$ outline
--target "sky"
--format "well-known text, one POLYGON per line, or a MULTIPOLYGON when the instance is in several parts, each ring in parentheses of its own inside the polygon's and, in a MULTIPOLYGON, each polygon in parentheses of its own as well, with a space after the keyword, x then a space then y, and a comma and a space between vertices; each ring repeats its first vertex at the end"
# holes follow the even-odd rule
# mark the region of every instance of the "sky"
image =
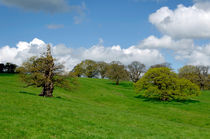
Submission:
POLYGON ((0 0, 0 62, 11 62, 20 65, 29 57, 39 55, 44 52, 47 44, 52 44, 52 54, 60 62, 64 64, 67 70, 71 70, 78 63, 85 59, 91 59, 97 61, 101 61, 110 62, 114 60, 119 61, 126 65, 130 64, 133 61, 138 61, 145 64, 148 67, 154 64, 168 62, 172 64, 172 68, 176 70, 183 66, 188 64, 193 65, 210 65, 210 0, 0 0))

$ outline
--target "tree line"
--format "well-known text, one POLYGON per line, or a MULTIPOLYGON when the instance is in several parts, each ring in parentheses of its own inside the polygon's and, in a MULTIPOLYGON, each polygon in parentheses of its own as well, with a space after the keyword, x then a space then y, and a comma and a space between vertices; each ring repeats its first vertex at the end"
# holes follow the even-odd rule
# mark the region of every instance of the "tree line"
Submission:
POLYGON ((1 72, 15 73, 15 71, 20 74, 21 79, 29 86, 41 87, 42 89, 40 96, 44 96, 49 97, 53 96, 54 87, 60 87, 70 89, 76 84, 75 77, 102 78, 106 78, 115 81, 116 85, 119 85, 120 81, 126 80, 134 82, 134 85, 137 92, 146 97, 151 98, 155 98, 166 101, 176 99, 186 99, 190 97, 196 96, 200 94, 200 90, 210 89, 210 80, 209 67, 201 65, 199 66, 187 65, 180 68, 178 73, 175 73, 172 69, 170 63, 163 63, 150 66, 147 70, 146 66, 142 62, 134 61, 130 64, 126 66, 118 61, 114 61, 107 63, 103 61, 97 62, 93 60, 85 60, 75 66, 67 75, 64 71, 64 66, 56 61, 51 54, 51 46, 47 44, 47 51, 39 57, 34 56, 25 61, 21 66, 16 69, 17 65, 10 63, 0 64, 1 72))
MULTIPOLYGON (((112 61, 111 63, 107 63, 102 61, 98 62, 91 60, 85 60, 75 66, 71 72, 76 76, 78 77, 99 78, 106 78, 114 80, 118 86, 120 81, 125 80, 130 80, 136 83, 147 71, 145 64, 142 63, 137 61, 134 61, 130 64, 126 66, 121 63, 122 62, 116 61, 112 61)), ((208 89, 210 89, 210 81, 209 66, 205 66, 201 65, 197 66, 190 65, 186 65, 184 66, 178 70, 178 74, 179 78, 184 78, 199 86, 201 90, 208 89)), ((157 68, 166 67, 170 69, 172 69, 170 63, 163 63, 159 64, 156 64, 149 67, 149 69, 153 68, 157 68)))
POLYGON ((0 63, 0 73, 15 73, 15 72, 17 65, 12 63, 9 63, 9 62, 5 64, 4 63, 0 63))

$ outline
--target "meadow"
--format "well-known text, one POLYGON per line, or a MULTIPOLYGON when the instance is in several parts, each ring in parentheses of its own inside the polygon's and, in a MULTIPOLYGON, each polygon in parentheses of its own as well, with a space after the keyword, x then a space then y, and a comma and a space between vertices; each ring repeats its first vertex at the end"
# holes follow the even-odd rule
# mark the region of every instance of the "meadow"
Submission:
POLYGON ((79 84, 75 90, 69 91, 57 87, 54 92, 54 97, 50 98, 42 97, 38 96, 41 90, 40 88, 32 88, 34 87, 25 88, 23 83, 20 80, 18 74, 0 74, 0 138, 84 138, 126 138, 124 139, 132 138, 189 138, 193 139, 210 138, 210 91, 202 91, 202 94, 198 97, 192 100, 177 102, 178 101, 164 102, 142 98, 134 92, 133 84, 130 82, 122 82, 117 86, 112 81, 105 79, 99 79, 79 78, 78 80, 79 84))

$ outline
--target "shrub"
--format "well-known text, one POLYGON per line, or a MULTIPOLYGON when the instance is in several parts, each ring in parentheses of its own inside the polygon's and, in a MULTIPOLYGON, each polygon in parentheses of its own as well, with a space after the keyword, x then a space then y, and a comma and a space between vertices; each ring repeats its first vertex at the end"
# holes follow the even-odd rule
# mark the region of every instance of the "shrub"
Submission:
POLYGON ((138 93, 139 93, 145 97, 148 98, 152 98, 161 100, 165 101, 174 100, 183 100, 188 99, 195 96, 198 96, 200 93, 199 87, 188 80, 186 79, 182 79, 178 78, 178 76, 168 68, 166 67, 162 67, 158 68, 153 68, 149 69, 141 79, 136 83, 135 82, 135 87, 138 93))

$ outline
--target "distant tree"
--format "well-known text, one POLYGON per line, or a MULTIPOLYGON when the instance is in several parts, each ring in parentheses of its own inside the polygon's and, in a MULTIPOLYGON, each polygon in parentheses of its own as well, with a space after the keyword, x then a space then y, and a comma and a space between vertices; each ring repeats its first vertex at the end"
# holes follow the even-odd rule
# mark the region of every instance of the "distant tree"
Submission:
POLYGON ((4 71, 4 64, 2 63, 0 63, 0 73, 3 73, 4 71))
POLYGON ((165 63, 157 64, 151 66, 150 68, 155 68, 166 67, 171 69, 171 64, 166 62, 165 63))
POLYGON ((102 62, 97 62, 97 66, 98 72, 99 72, 102 79, 104 79, 106 75, 106 73, 108 70, 108 64, 106 62, 100 61, 102 62))
POLYGON ((180 78, 184 78, 187 79, 196 84, 199 86, 200 86, 199 79, 199 71, 197 67, 192 65, 187 65, 183 66, 181 69, 180 67, 178 75, 180 78))
POLYGON ((179 69, 179 76, 180 78, 184 78, 187 79, 196 84, 200 87, 200 89, 204 90, 204 89, 208 88, 209 80, 209 76, 208 71, 209 73, 209 68, 208 66, 204 66, 200 65, 201 66, 186 65, 179 69))
POLYGON ((128 65, 129 74, 130 78, 133 82, 137 82, 141 77, 142 75, 146 70, 146 66, 143 64, 137 61, 136 61, 132 62, 132 63, 128 65))
POLYGON ((185 100, 195 96, 198 96, 200 93, 199 87, 195 84, 186 79, 181 79, 177 77, 176 73, 172 72, 171 69, 170 69, 166 67, 162 67, 158 68, 152 68, 147 71, 144 75, 135 85, 135 87, 138 93, 139 93, 145 97, 149 98, 153 98, 158 99, 163 101, 178 100, 185 100))
POLYGON ((20 76, 23 81, 28 85, 26 86, 31 86, 42 87, 42 91, 40 95, 41 96, 52 97, 53 95, 54 86, 58 86, 68 88, 70 88, 70 86, 67 80, 67 76, 62 75, 63 73, 63 68, 64 66, 60 64, 56 64, 54 63, 55 59, 52 57, 51 53, 51 49, 50 45, 47 45, 47 52, 45 53, 40 57, 32 57, 27 61, 23 63, 21 67, 18 68, 19 73, 20 71, 20 76))
POLYGON ((81 68, 82 66, 84 76, 88 77, 89 78, 97 77, 95 76, 98 75, 97 63, 95 61, 91 60, 85 60, 81 62, 81 68))
POLYGON ((200 66, 196 66, 196 67, 198 70, 198 74, 200 86, 200 90, 201 89, 203 90, 207 87, 205 86, 208 81, 209 66, 205 66, 201 65, 200 66))
POLYGON ((80 63, 76 65, 71 72, 73 72, 70 74, 73 74, 78 77, 81 77, 83 75, 84 71, 83 67, 82 69, 82 64, 80 63))
POLYGON ((118 84, 119 86, 119 82, 122 80, 127 80, 129 79, 129 75, 127 70, 126 70, 124 65, 118 61, 114 61, 110 63, 108 70, 106 74, 108 78, 115 81, 117 86, 118 84))
POLYGON ((18 65, 16 65, 12 63, 6 63, 4 66, 4 71, 8 73, 14 73, 17 66, 18 65))

